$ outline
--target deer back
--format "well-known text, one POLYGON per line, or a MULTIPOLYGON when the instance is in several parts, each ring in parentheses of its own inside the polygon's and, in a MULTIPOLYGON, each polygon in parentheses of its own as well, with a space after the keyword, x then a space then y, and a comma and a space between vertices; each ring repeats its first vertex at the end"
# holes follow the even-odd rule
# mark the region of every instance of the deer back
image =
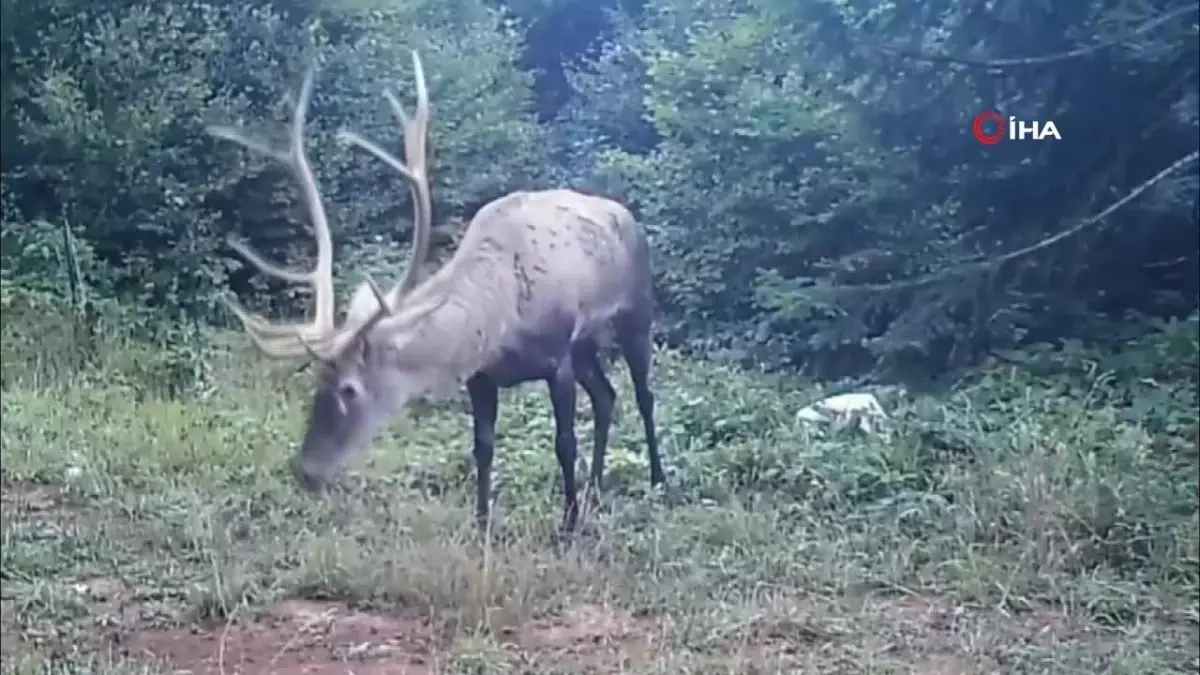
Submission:
POLYGON ((576 319, 579 330, 606 321, 631 302, 649 280, 645 232, 625 207, 611 200, 564 189, 533 192, 516 192, 487 204, 473 218, 455 256, 460 267, 488 266, 489 282, 506 288, 504 306, 517 314, 513 319, 523 323, 534 323, 566 314, 576 319))

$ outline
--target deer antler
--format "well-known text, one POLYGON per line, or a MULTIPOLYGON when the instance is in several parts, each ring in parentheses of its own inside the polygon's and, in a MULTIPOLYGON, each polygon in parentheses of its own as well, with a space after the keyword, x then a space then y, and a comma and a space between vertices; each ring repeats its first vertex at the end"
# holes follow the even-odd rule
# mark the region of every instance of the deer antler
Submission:
POLYGON ((428 179, 426 150, 430 113, 427 86, 420 55, 414 49, 412 53, 417 103, 416 111, 410 119, 397 97, 387 90, 383 92, 403 130, 405 149, 404 163, 377 145, 352 131, 345 130, 339 131, 339 138, 370 153, 404 176, 410 185, 414 204, 414 227, 412 253, 404 277, 384 296, 370 278, 366 280, 380 305, 379 313, 393 313, 407 292, 415 286, 419 278, 420 268, 428 254, 431 240, 432 220, 432 203, 428 179))
POLYGON ((305 75, 294 108, 287 150, 280 150, 248 137, 233 127, 211 126, 206 130, 213 136, 234 142, 253 152, 270 157, 289 168, 300 187, 311 221, 317 246, 317 259, 314 267, 308 271, 285 268, 268 261, 246 243, 231 239, 228 243, 250 263, 263 273, 294 284, 306 284, 312 287, 315 299, 314 318, 310 323, 288 323, 274 324, 259 314, 250 312, 234 299, 225 297, 226 304, 239 319, 248 335, 260 351, 273 358, 292 358, 306 354, 322 360, 317 348, 331 338, 334 331, 335 300, 332 274, 333 250, 332 236, 316 180, 306 154, 303 135, 312 91, 314 71, 310 68, 305 75))

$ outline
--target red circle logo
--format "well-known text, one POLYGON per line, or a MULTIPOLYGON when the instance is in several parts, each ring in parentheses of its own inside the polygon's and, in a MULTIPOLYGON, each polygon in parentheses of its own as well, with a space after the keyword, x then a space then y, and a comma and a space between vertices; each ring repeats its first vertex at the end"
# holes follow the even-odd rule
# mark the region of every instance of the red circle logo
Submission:
POLYGON ((975 138, 979 143, 990 146, 997 144, 1007 136, 1007 124, 1005 118, 996 111, 987 111, 978 115, 974 120, 972 126, 972 132, 975 138), (988 123, 994 123, 994 130, 990 132, 985 128, 988 123))

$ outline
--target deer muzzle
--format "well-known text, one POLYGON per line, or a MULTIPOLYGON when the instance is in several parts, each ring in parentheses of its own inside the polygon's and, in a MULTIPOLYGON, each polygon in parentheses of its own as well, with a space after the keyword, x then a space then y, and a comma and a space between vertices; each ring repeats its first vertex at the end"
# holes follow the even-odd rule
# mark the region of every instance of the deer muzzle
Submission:
POLYGON ((299 485, 308 493, 316 495, 323 494, 330 480, 330 472, 323 466, 318 466, 314 463, 306 461, 298 457, 293 463, 293 469, 299 485))

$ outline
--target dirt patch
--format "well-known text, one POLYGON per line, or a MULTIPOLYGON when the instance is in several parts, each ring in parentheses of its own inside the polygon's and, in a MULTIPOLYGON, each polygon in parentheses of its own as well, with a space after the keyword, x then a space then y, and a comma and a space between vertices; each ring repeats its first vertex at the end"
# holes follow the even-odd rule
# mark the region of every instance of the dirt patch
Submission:
POLYGON ((917 657, 911 668, 911 672, 918 675, 974 675, 985 672, 972 662, 966 658, 958 655, 939 653, 917 657))
POLYGON ((271 673, 278 675, 329 675, 351 673, 372 675, 429 675, 440 672, 438 654, 441 641, 425 620, 410 616, 374 614, 352 610, 338 604, 290 600, 278 606, 265 619, 255 622, 235 623, 212 629, 140 631, 124 638, 121 643, 126 655, 168 662, 176 672, 198 675, 251 675, 271 673))
POLYGON ((5 480, 0 486, 0 517, 5 522, 34 514, 51 514, 59 508, 60 502, 60 490, 51 487, 33 484, 20 481, 11 481, 5 480))
POLYGON ((927 635, 951 635, 987 629, 991 633, 999 632, 1029 642, 1051 644, 1061 641, 1083 639, 1097 634, 1097 627, 1047 607, 1034 608, 1019 612, 1009 612, 996 609, 985 609, 954 603, 950 598, 926 594, 919 594, 894 600, 888 605, 907 626, 927 635))
POLYGON ((1096 627, 1048 608, 1037 608, 1021 612, 1011 612, 962 604, 949 597, 932 594, 914 594, 908 596, 874 600, 869 603, 875 622, 888 628, 880 634, 889 634, 893 644, 875 646, 885 652, 895 650, 909 658, 917 672, 938 675, 946 674, 967 675, 995 671, 1000 666, 995 657, 1002 646, 1018 644, 1033 645, 1048 648, 1064 643, 1093 645, 1101 652, 1102 644, 1096 627))
MULTIPOLYGON (((361 612, 333 602, 288 601, 275 608, 265 618, 252 622, 238 622, 215 628, 141 631, 123 638, 120 645, 127 656, 168 663, 175 672, 199 675, 254 675, 270 673, 281 675, 330 675, 334 673, 431 675, 444 672, 451 660, 446 642, 424 617, 361 612)), ((542 620, 506 632, 499 641, 512 659, 550 666, 569 666, 575 672, 608 672, 621 664, 650 660, 661 633, 650 620, 637 618, 625 610, 597 605, 581 605, 553 619, 542 620)))
MULTIPOLYGON (((437 675, 450 672, 453 659, 451 645, 422 617, 357 611, 333 602, 288 601, 256 619, 205 628, 108 630, 102 640, 115 645, 123 657, 163 665, 179 675, 345 675, 437 675)), ((500 651, 492 655, 497 659, 553 671, 592 674, 616 672, 632 664, 654 661, 656 649, 669 649, 669 627, 658 620, 639 618, 620 608, 582 604, 554 618, 536 621, 498 636, 500 651)), ((114 617, 109 626, 134 626, 138 621, 123 611, 127 588, 106 578, 97 578, 76 584, 75 591, 114 617)), ((32 647, 5 639, 5 658, 33 655, 32 647)), ((748 651, 735 657, 740 663, 749 657, 748 651)))
POLYGON ((586 604, 571 608, 556 618, 533 622, 528 626, 508 631, 503 640, 507 649, 517 651, 528 657, 536 657, 536 663, 543 666, 571 666, 579 672, 609 672, 623 663, 651 661, 656 647, 663 643, 664 626, 652 619, 636 617, 625 609, 594 604, 586 604))
POLYGON ((922 632, 954 632, 968 617, 968 607, 955 603, 950 598, 926 594, 916 594, 893 599, 881 605, 888 612, 894 613, 899 620, 922 632))
POLYGON ((6 529, 15 526, 24 526, 51 531, 63 532, 88 528, 97 515, 90 509, 84 508, 77 495, 70 494, 66 488, 5 478, 0 481, 0 526, 6 529))
POLYGON ((121 626, 135 625, 140 618, 142 604, 135 596, 133 589, 119 579, 103 576, 98 576, 85 579, 73 585, 73 590, 87 606, 94 617, 97 625, 109 627, 114 630, 121 626))
POLYGON ((129 592, 128 587, 121 580, 108 577, 94 577, 75 584, 74 590, 86 598, 91 604, 103 607, 119 604, 129 592))
MULTIPOLYGON (((523 671, 592 674, 632 671, 649 663, 668 663, 672 653, 735 672, 818 671, 832 663, 859 663, 867 654, 872 662, 924 675, 983 675, 1001 668, 997 658, 1006 645, 1040 643, 1047 647, 1078 639, 1080 627, 1049 610, 1010 615, 994 609, 967 606, 935 594, 872 598, 852 609, 839 600, 807 597, 771 597, 723 633, 713 633, 697 643, 667 616, 642 616, 608 604, 582 604, 483 638, 481 652, 458 651, 481 643, 445 634, 437 618, 401 609, 389 612, 367 612, 333 602, 290 600, 252 617, 248 614, 227 625, 187 629, 124 631, 117 643, 124 656, 166 664, 174 673, 201 675, 331 675, 335 673, 433 675, 451 672, 467 658, 507 663, 523 671)), ((78 584, 76 590, 94 604, 118 611, 128 590, 107 578, 95 578, 78 584)))
POLYGON ((986 672, 977 654, 967 653, 960 637, 971 630, 977 618, 966 606, 956 603, 950 598, 928 594, 917 594, 894 599, 883 605, 882 613, 893 626, 900 640, 906 643, 905 655, 912 663, 912 672, 927 675, 973 675, 986 672))

